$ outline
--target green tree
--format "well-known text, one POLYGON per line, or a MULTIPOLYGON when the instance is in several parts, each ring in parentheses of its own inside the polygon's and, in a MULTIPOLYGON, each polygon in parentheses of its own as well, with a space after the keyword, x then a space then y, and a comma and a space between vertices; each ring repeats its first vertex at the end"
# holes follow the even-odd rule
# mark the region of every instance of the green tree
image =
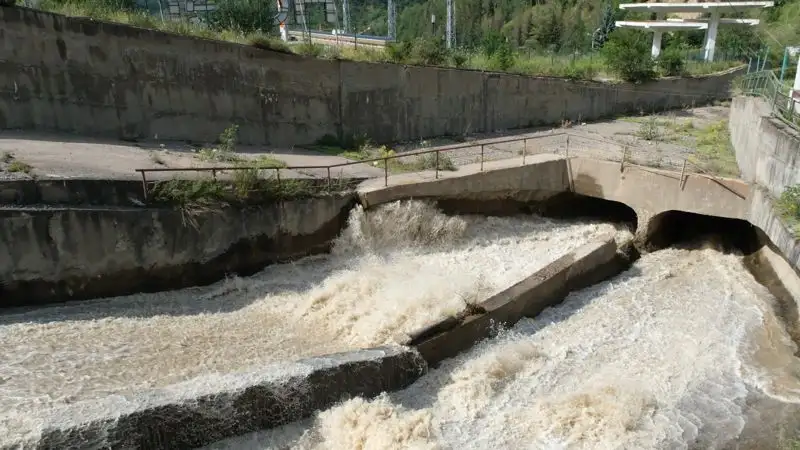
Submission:
POLYGON ((639 82, 651 79, 655 76, 654 68, 654 62, 651 56, 649 41, 641 31, 626 29, 620 29, 614 31, 603 47, 601 53, 609 68, 622 79, 626 81, 639 82))

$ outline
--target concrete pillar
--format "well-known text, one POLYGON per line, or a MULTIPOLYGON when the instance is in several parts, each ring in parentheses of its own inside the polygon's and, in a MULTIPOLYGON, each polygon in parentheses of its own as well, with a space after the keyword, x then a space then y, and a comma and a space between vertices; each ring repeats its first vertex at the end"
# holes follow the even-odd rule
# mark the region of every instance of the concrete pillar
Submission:
POLYGON ((661 31, 655 31, 653 37, 652 45, 651 50, 651 56, 656 59, 660 54, 661 49, 663 32, 661 31))
POLYGON ((714 54, 716 42, 717 32, 720 20, 720 13, 716 11, 713 11, 709 20, 704 43, 704 58, 706 62, 712 62, 714 58, 714 54))

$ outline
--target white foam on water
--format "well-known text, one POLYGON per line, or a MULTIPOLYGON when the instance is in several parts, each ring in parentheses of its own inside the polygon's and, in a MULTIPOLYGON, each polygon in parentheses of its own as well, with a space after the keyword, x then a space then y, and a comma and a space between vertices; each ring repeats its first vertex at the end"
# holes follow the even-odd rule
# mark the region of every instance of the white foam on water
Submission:
POLYGON ((722 254, 712 249, 696 250, 669 249, 643 256, 630 270, 614 279, 570 295, 563 304, 547 310, 535 319, 526 319, 432 371, 406 390, 369 400, 355 398, 319 414, 316 418, 274 430, 230 439, 207 447, 211 449, 399 449, 714 449, 736 438, 745 426, 746 396, 757 388, 758 380, 750 375, 764 322, 774 320, 770 294, 752 278, 737 256, 722 254))
POLYGON ((26 415, 51 407, 114 395, 133 397, 138 392, 219 373, 232 373, 268 363, 391 343, 410 331, 461 310, 468 301, 480 300, 515 283, 560 256, 601 235, 616 231, 612 225, 554 221, 535 217, 515 218, 448 217, 422 202, 398 202, 368 213, 358 208, 351 213, 349 227, 338 240, 332 255, 312 257, 290 264, 273 265, 253 277, 231 279, 206 287, 81 302, 0 317, 0 436, 13 438, 17 431, 24 432, 26 415))

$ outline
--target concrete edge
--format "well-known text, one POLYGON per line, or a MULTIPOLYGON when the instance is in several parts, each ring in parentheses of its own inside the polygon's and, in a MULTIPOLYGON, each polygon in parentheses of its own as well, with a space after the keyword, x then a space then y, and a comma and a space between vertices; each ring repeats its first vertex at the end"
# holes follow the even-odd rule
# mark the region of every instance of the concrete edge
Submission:
POLYGON ((128 398, 113 396, 58 408, 35 420, 37 429, 27 435, 34 437, 12 443, 11 448, 136 448, 159 449, 196 448, 225 438, 276 427, 302 419, 350 397, 359 396, 371 397, 387 391, 403 389, 427 372, 427 365, 416 350, 397 346, 375 348, 309 358, 290 363, 278 363, 247 373, 205 376, 128 398))
POLYGON ((477 305, 474 313, 460 318, 449 317, 411 333, 407 344, 416 348, 430 366, 434 366, 443 360, 454 356, 489 336, 493 328, 499 325, 510 326, 525 316, 535 316, 545 309, 561 302, 570 291, 583 288, 622 271, 623 266, 615 263, 617 256, 617 247, 613 236, 606 236, 595 242, 588 243, 554 261, 525 279, 477 305))

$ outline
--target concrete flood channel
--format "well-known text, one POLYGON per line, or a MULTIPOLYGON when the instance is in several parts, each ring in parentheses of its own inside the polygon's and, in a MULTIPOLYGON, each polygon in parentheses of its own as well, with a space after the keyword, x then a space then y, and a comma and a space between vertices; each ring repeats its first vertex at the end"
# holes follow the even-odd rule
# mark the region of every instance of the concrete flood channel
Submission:
MULTIPOLYGON (((313 221, 326 231, 317 235, 306 220, 306 232, 291 232, 300 222, 287 201, 272 224, 233 233, 218 230, 236 221, 215 219, 181 235, 183 245, 205 238, 200 250, 142 248, 176 238, 176 223, 166 227, 161 213, 148 211, 147 225, 160 239, 125 226, 118 214, 86 213, 91 226, 80 228, 81 212, 75 209, 5 215, 2 237, 18 260, 6 262, 4 277, 23 261, 29 269, 5 283, 4 298, 16 285, 29 295, 48 291, 28 288, 36 278, 51 286, 85 286, 104 266, 111 275, 104 290, 114 289, 113 279, 136 273, 140 283, 149 283, 159 257, 167 274, 218 259, 232 243, 248 257, 234 257, 211 271, 179 280, 183 285, 244 267, 242 272, 209 285, 11 310, 0 315, 1 445, 31 448, 490 448, 733 448, 773 448, 797 401, 792 316, 784 284, 774 276, 780 261, 742 221, 684 216, 683 226, 717 220, 703 230, 730 230, 710 236, 650 229, 642 258, 631 245, 636 219, 612 202, 574 198, 581 209, 562 206, 570 199, 545 191, 503 204, 470 197, 460 206, 453 197, 436 201, 401 200, 365 209, 346 199, 305 200, 299 210, 307 213, 316 201, 326 204, 313 221), (88 241, 95 235, 98 247, 64 246, 53 231, 60 226, 88 241), (40 254, 58 264, 38 266, 18 248, 22 244, 51 250, 40 254), (113 247, 112 228, 118 236, 141 239, 137 249, 113 247), (111 254, 101 265, 88 265, 99 253, 111 254), (306 251, 298 236, 316 236, 306 251), (266 233, 294 238, 256 239, 266 233), (275 263, 252 275, 254 265, 275 263), (34 237, 42 227, 50 231, 46 238, 34 237), (548 204, 547 197, 557 198, 562 207, 548 204), (558 218, 522 213, 531 210, 558 218)), ((98 292, 84 289, 84 299, 98 292)), ((56 297, 41 294, 41 303, 56 297)), ((262 211, 257 218, 276 217, 262 211)))

